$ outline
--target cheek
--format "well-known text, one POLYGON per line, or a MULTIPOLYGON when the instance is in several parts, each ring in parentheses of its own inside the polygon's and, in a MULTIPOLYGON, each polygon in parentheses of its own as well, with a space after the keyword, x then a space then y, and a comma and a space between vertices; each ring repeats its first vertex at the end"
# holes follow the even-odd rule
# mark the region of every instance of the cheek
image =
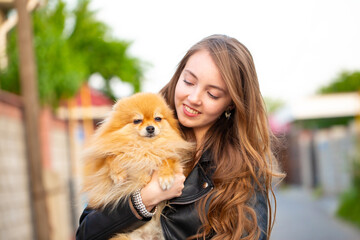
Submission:
POLYGON ((137 132, 139 135, 143 135, 144 131, 144 128, 142 124, 137 124, 133 126, 133 130, 134 128, 136 133, 137 132))
POLYGON ((176 85, 174 97, 174 99, 176 107, 178 103, 183 97, 185 95, 183 89, 179 83, 179 80, 177 84, 178 85, 176 85))
POLYGON ((219 117, 227 108, 228 105, 227 105, 224 103, 220 104, 218 104, 211 106, 208 107, 209 111, 209 115, 210 114, 215 117, 219 117))
POLYGON ((218 117, 223 113, 222 108, 212 108, 210 114, 215 117, 218 117))
POLYGON ((146 136, 147 134, 147 132, 145 128, 141 128, 139 131, 139 135, 142 136, 146 136))

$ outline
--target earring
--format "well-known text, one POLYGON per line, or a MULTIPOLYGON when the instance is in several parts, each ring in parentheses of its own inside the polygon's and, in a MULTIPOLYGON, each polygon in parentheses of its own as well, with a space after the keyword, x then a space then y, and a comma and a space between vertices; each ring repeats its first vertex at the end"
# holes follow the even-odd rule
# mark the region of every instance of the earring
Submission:
POLYGON ((229 109, 225 111, 225 117, 228 119, 230 119, 231 114, 230 109, 229 109))

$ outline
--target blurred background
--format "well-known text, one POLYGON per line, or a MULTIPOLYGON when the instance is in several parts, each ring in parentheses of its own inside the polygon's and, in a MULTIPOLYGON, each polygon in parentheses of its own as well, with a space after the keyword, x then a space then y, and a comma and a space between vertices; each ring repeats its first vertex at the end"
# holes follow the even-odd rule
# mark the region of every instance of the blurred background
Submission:
POLYGON ((81 180, 80 156, 83 146, 101 121, 107 116, 115 100, 139 91, 158 92, 170 79, 178 63, 189 47, 206 36, 217 33, 226 34, 236 38, 247 46, 253 55, 272 130, 279 139, 274 150, 287 176, 276 188, 277 214, 272 236, 273 240, 298 239, 360 239, 360 29, 360 2, 355 0, 331 1, 289 1, 281 0, 271 1, 199 0, 195 1, 127 0, 121 1, 95 0, 0 0, 0 240, 26 239, 33 240, 74 239, 79 217, 86 204, 86 196, 80 192, 81 180))

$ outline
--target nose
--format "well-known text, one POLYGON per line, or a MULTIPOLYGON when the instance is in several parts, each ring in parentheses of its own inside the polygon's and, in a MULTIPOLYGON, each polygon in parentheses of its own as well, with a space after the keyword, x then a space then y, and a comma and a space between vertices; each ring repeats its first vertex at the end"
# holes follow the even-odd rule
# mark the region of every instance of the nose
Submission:
POLYGON ((188 99, 191 104, 196 105, 200 105, 201 103, 201 101, 200 92, 195 89, 188 95, 188 99))
POLYGON ((147 126, 146 129, 147 132, 151 134, 152 133, 154 133, 155 128, 152 126, 147 126))

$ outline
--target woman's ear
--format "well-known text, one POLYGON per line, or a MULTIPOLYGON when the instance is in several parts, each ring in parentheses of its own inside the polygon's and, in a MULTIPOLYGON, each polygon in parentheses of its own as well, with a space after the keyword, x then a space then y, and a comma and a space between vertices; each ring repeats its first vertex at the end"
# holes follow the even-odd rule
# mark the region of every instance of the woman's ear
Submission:
POLYGON ((228 106, 227 110, 231 110, 230 111, 234 109, 235 107, 236 106, 232 103, 228 106))

